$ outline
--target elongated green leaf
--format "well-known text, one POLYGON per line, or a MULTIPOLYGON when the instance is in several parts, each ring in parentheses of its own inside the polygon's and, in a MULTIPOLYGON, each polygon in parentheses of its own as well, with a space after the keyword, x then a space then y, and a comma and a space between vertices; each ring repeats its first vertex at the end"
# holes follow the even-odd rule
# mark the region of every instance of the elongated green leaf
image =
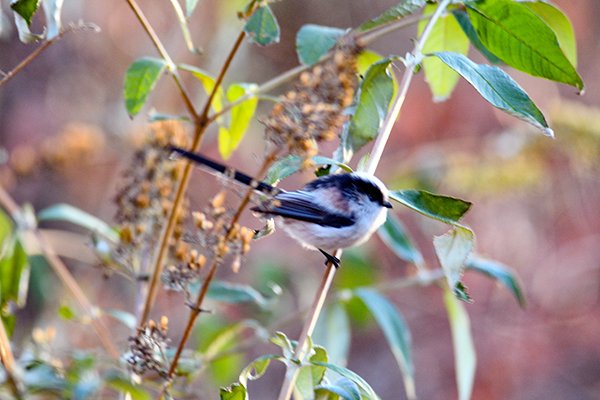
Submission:
POLYGON ((26 22, 30 27, 33 16, 37 10, 40 4, 40 0, 17 0, 12 2, 10 6, 12 10, 23 18, 26 22))
POLYGON ((308 24, 301 27, 296 36, 296 49, 300 62, 305 65, 312 65, 316 62, 334 46, 338 38, 342 36, 346 31, 342 29, 310 24, 308 24))
MULTIPOLYGON (((220 126, 219 133, 219 152, 224 159, 227 159, 239 145, 246 132, 250 122, 254 115, 258 102, 257 97, 252 97, 231 108, 230 121, 229 126, 220 126)), ((227 91, 227 100, 231 103, 256 89, 256 85, 232 84, 227 91)))
MULTIPOLYGON (((424 44, 422 52, 426 54, 441 51, 447 51, 466 55, 469 48, 469 40, 452 14, 446 14, 437 20, 424 44)), ((443 101, 449 98, 459 79, 459 75, 453 70, 438 59, 429 57, 423 60, 423 66, 425 74, 425 78, 433 94, 434 101, 443 101)), ((431 15, 437 8, 437 5, 429 5, 424 8, 423 16, 431 15)), ((429 21, 424 20, 419 25, 418 33, 420 37, 429 21)))
POLYGON ((233 383, 230 387, 224 388, 220 388, 220 400, 244 400, 248 399, 247 389, 242 385, 238 383, 233 383))
POLYGON ((390 198, 428 217, 450 224, 454 224, 459 221, 462 217, 469 209, 472 203, 459 199, 451 197, 434 194, 426 191, 408 189, 402 190, 390 191, 390 198))
POLYGON ((375 400, 380 399, 368 383, 361 377, 352 371, 346 368, 342 367, 329 363, 316 361, 311 363, 314 365, 318 365, 323 366, 332 371, 350 380, 356 384, 365 394, 369 400, 375 400))
POLYGON ((42 4, 46 18, 46 39, 50 40, 58 36, 61 30, 61 19, 60 15, 64 0, 44 0, 42 4))
MULTIPOLYGON (((296 380, 294 385, 293 396, 294 399, 311 400, 315 400, 315 394, 312 376, 312 366, 304 366, 299 368, 296 374, 296 380)), ((315 367, 325 370, 325 367, 317 366, 315 367)))
POLYGON ((577 67, 577 57, 575 37, 572 25, 567 16, 558 8, 552 4, 542 1, 538 1, 534 2, 523 2, 522 4, 526 6, 545 22, 554 32, 562 50, 573 66, 577 67))
POLYGON ((210 285, 207 294, 208 297, 214 300, 229 303, 253 303, 262 308, 266 307, 269 301, 260 292, 248 285, 238 284, 221 281, 213 281, 210 285))
POLYGON ((360 31, 365 31, 398 20, 414 13, 426 4, 426 0, 402 0, 396 5, 387 10, 381 15, 362 24, 357 29, 360 31))
POLYGON ((412 243, 404 226, 399 219, 392 214, 388 214, 386 221, 378 231, 379 236, 388 247, 401 259, 409 263, 415 264, 416 266, 421 267, 424 265, 424 260, 422 254, 412 243))
POLYGON ((92 232, 100 235, 114 243, 119 241, 119 237, 117 231, 112 228, 106 223, 100 219, 82 210, 67 204, 61 203, 49 207, 39 212, 37 217, 39 221, 66 221, 86 229, 92 232))
MULTIPOLYGON (((11 237, 6 239, 10 242, 0 258, 0 307, 5 308, 9 302, 13 302, 19 307, 25 306, 29 284, 30 267, 27 256, 21 242, 11 237)), ((3 246, 7 243, 2 243, 3 246)))
POLYGON ((484 274, 496 280, 508 289, 514 296, 522 308, 527 304, 519 280, 515 271, 508 267, 496 261, 473 256, 467 259, 466 264, 467 268, 484 274))
POLYGON ((171 0, 171 3, 174 10, 181 29, 184 40, 189 51, 193 53, 200 54, 199 50, 194 46, 192 36, 189 29, 188 22, 185 15, 183 10, 178 0, 171 0))
POLYGON ((464 78, 493 106, 529 123, 541 130, 545 135, 553 137, 553 131, 549 128, 544 116, 527 94, 512 78, 503 71, 497 67, 486 65, 480 65, 476 64, 467 58, 459 54, 443 52, 433 54, 457 72, 464 78))
POLYGON ((276 360, 284 362, 284 360, 281 356, 270 354, 259 357, 254 360, 240 372, 239 381, 246 388, 248 380, 254 380, 258 379, 264 375, 272 360, 276 360))
MULTIPOLYGON (((315 345, 313 348, 314 354, 310 357, 309 362, 329 362, 329 357, 327 352, 324 347, 315 345)), ((325 375, 326 369, 325 367, 312 365, 310 368, 313 387, 321 383, 325 375)))
POLYGON ((131 313, 123 310, 115 309, 104 309, 103 312, 108 315, 114 318, 125 326, 131 329, 135 329, 137 322, 136 317, 131 313))
POLYGON ((444 299, 451 328, 455 359, 455 369, 459 400, 470 400, 474 381, 476 366, 476 354, 472 338, 469 317, 463 303, 457 300, 449 290, 445 288, 444 293, 444 299))
POLYGON ((350 347, 351 335, 351 329, 348 315, 343 305, 338 302, 336 302, 324 308, 319 317, 313 335, 313 339, 314 343, 322 346, 327 349, 329 361, 337 365, 345 366, 347 362, 350 347))
POLYGON ((394 83, 388 68, 391 63, 391 59, 387 58, 372 65, 367 72, 359 87, 358 101, 355 112, 351 119, 349 127, 348 136, 349 147, 352 151, 356 151, 376 137, 379 129, 383 122, 387 114, 388 108, 393 95, 394 87, 394 83))
MULTIPOLYGON (((265 181, 271 184, 275 184, 284 179, 299 171, 304 161, 304 159, 298 156, 290 155, 279 160, 271 166, 267 174, 265 181)), ((322 165, 336 165, 347 172, 352 172, 352 168, 345 164, 330 158, 321 156, 315 156, 311 159, 317 166, 322 165)))
POLYGON ((435 236, 433 242, 436 254, 443 269, 449 286, 455 293, 459 297, 464 300, 470 300, 464 288, 460 282, 465 266, 465 261, 470 254, 474 246, 474 236, 472 231, 466 227, 454 226, 451 230, 444 234, 439 236, 435 236))
POLYGON ((362 300, 364 304, 368 307, 372 315, 378 323, 384 334, 395 358, 403 374, 405 388, 408 398, 416 398, 414 376, 414 368, 411 351, 411 335, 406 322, 395 306, 385 297, 378 292, 372 289, 360 288, 355 291, 355 295, 362 300))
POLYGON ((164 60, 150 57, 145 57, 135 61, 130 66, 126 72, 124 86, 124 96, 127 113, 132 117, 139 113, 146 101, 149 94, 153 89, 162 73, 166 67, 164 60))
POLYGON ((360 391, 357 385, 349 379, 345 378, 341 378, 334 383, 321 385, 315 388, 318 395, 326 393, 334 394, 339 396, 343 400, 361 400, 360 391))
POLYGON ((465 10, 459 9, 453 9, 452 13, 461 27, 462 29, 469 39, 472 45, 493 64, 499 64, 503 62, 501 60, 487 49, 479 39, 476 32, 474 27, 469 19, 468 15, 465 10))
POLYGON ((270 44, 279 42, 280 38, 280 29, 277 21, 269 6, 265 4, 257 9, 248 20, 243 30, 251 37, 252 41, 262 46, 265 46, 270 44))
POLYGON ((152 396, 144 389, 139 385, 133 383, 129 380, 124 377, 113 375, 108 377, 105 381, 109 387, 123 393, 127 394, 130 399, 135 400, 151 400, 152 396))
POLYGON ((484 1, 471 1, 466 3, 469 16, 481 42, 493 53, 509 65, 532 75, 542 77, 574 86, 581 90, 584 86, 583 81, 569 60, 562 51, 556 35, 550 27, 524 4, 510 0, 486 0, 484 1))
MULTIPOLYGON (((207 72, 197 67, 185 64, 177 65, 178 69, 186 71, 192 73, 193 76, 200 81, 207 95, 208 95, 212 92, 216 82, 215 78, 207 72)), ((219 87, 211 103, 211 107, 215 112, 219 112, 222 110, 225 99, 225 93, 221 86, 219 87)))

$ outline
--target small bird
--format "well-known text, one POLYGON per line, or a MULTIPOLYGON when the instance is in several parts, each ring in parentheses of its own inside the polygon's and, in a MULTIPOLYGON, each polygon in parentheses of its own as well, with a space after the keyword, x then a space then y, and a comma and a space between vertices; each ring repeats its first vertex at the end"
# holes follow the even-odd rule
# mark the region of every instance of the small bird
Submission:
POLYGON ((341 174, 332 174, 320 177, 310 182, 300 189, 293 191, 285 191, 255 179, 202 156, 177 147, 171 146, 169 150, 218 172, 229 178, 251 187, 257 191, 266 195, 269 198, 251 210, 268 218, 277 217, 277 223, 289 235, 306 248, 320 251, 326 258, 326 263, 330 262, 338 268, 341 261, 330 253, 335 250, 354 246, 364 242, 385 222, 388 209, 392 207, 389 201, 388 190, 379 179, 366 173, 356 172, 341 174))

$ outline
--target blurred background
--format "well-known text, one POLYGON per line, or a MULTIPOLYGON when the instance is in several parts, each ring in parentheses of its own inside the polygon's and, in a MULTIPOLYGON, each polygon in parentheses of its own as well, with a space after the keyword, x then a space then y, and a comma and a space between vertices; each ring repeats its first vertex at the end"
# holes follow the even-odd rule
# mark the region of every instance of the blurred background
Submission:
MULTIPOLYGON (((509 70, 545 114, 556 134, 555 141, 492 108, 463 80, 448 101, 435 104, 421 73, 414 80, 377 173, 390 188, 417 188, 459 197, 475 203, 465 219, 477 235, 477 252, 514 268, 521 279, 528 305, 522 310, 506 290, 481 275, 467 273, 464 280, 475 302, 468 306, 478 360, 473 399, 597 399, 600 392, 600 211, 600 24, 600 4, 597 0, 554 1, 573 22, 578 46, 578 70, 587 87, 583 96, 571 88, 509 70)), ((71 204, 110 222, 116 210, 113 200, 141 135, 148 131, 147 115, 153 109, 163 113, 182 114, 185 109, 171 79, 161 79, 143 111, 133 120, 128 117, 121 97, 124 72, 135 59, 157 53, 124 0, 95 2, 69 0, 63 8, 63 23, 81 20, 99 25, 101 32, 70 32, 0 89, 0 183, 20 204, 29 203, 38 210, 59 202, 71 204)), ((263 82, 299 64, 294 49, 295 34, 302 25, 309 23, 345 28, 356 26, 394 4, 391 0, 276 1, 272 6, 281 26, 281 43, 264 49, 245 41, 226 78, 226 82, 263 82)), ((434 286, 409 288, 387 293, 407 320, 412 333, 417 393, 424 400, 456 397, 452 343, 441 290, 434 286)), ((309 305, 322 273, 322 256, 302 250, 281 233, 255 243, 238 275, 222 268, 219 278, 264 287, 269 280, 285 288, 273 316, 290 316, 309 305)), ((140 4, 173 58, 216 74, 242 25, 235 15, 243 3, 234 1, 201 0, 190 21, 192 36, 202 55, 188 52, 170 3, 140 0, 140 4)), ((33 327, 53 327, 58 333, 51 349, 59 358, 73 346, 94 347, 94 336, 57 316, 57 308, 70 301, 51 271, 34 269, 27 307, 20 311, 15 335, 17 347, 26 345, 33 327)), ((363 310, 352 308, 352 337, 347 366, 366 379, 383 399, 398 399, 400 373, 382 333, 363 310)), ((377 237, 348 254, 335 282, 339 289, 409 276, 415 271, 394 256, 377 237)), ((135 295, 133 285, 117 276, 105 278, 93 263, 70 261, 68 265, 88 294, 99 306, 132 310, 135 295)), ((437 265, 430 240, 447 229, 397 206, 393 211, 403 221, 431 267, 437 265)), ((21 44, 10 26, 7 1, 2 3, 4 19, 0 41, 0 70, 9 71, 37 46, 21 44)), ((230 163, 252 174, 257 169, 263 155, 263 126, 256 120, 230 163)), ((188 313, 179 294, 161 292, 154 316, 169 315, 172 338, 177 338, 188 313)), ((214 315, 201 318, 199 332, 217 332, 217 327, 254 315, 249 309, 214 304, 214 315)), ((380 39, 371 48, 383 54, 404 54, 411 49, 417 32, 415 25, 380 39)), ((202 171, 196 171, 190 192, 191 204, 200 208, 218 189, 219 183, 202 171)), ((250 394, 262 399, 275 398, 284 370, 274 365, 264 378, 250 385, 250 394)), ((250 358, 236 357, 215 368, 207 382, 230 384, 250 358)), ((211 129, 201 151, 217 158, 216 129, 211 129)), ((296 339, 301 326, 297 317, 277 327, 296 339)), ((198 82, 184 74, 184 80, 200 105, 204 95, 198 82)), ((125 350, 129 330, 114 324, 115 341, 125 350)), ((199 388, 199 398, 216 398, 215 384, 199 388)), ((278 350, 263 343, 251 350, 250 356, 278 350)), ((283 187, 296 187, 311 175, 290 178, 283 187)), ((257 116, 265 116, 271 104, 260 104, 257 116)), ((256 228, 257 223, 249 214, 243 221, 256 228)), ((471 48, 472 59, 484 63, 482 57, 471 48)), ((324 146, 321 153, 328 156, 334 147, 324 146)), ((42 30, 38 15, 32 27, 42 30)), ((72 225, 48 226, 73 230, 72 225)))

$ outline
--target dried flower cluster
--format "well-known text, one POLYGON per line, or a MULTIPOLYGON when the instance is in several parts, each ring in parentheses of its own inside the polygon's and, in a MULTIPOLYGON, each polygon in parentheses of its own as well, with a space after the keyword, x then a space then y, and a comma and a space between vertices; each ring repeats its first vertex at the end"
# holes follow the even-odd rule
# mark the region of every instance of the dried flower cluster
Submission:
POLYGON ((145 326, 138 328, 136 335, 129 337, 130 353, 125 357, 131 369, 135 374, 142 375, 149 371, 155 372, 163 377, 167 376, 169 367, 166 352, 168 346, 169 340, 167 336, 168 326, 168 317, 162 316, 159 325, 151 319, 145 326))
MULTIPOLYGON (((185 147, 188 141, 188 137, 182 125, 174 121, 166 121, 153 124, 152 129, 142 146, 135 154, 132 164, 125 173, 126 183, 116 196, 116 201, 118 209, 115 219, 120 225, 120 244, 115 251, 115 260, 140 274, 140 266, 145 264, 141 257, 150 257, 166 217, 172 207, 176 189, 175 185, 182 173, 184 162, 170 160, 166 146, 170 144, 185 147)), ((174 239, 180 237, 183 232, 182 224, 188 209, 185 204, 180 208, 177 218, 178 225, 175 230, 174 239)))
MULTIPOLYGON (((333 56, 326 61, 301 74, 293 89, 283 95, 280 102, 275 106, 267 119, 263 121, 266 127, 265 131, 267 140, 278 146, 287 146, 290 153, 300 155, 307 160, 318 153, 317 142, 334 140, 339 135, 348 117, 345 113, 345 109, 352 104, 358 83, 356 58, 361 49, 352 38, 347 38, 339 43, 334 50, 333 56)), ((310 162, 306 161, 305 166, 310 166, 310 162)))

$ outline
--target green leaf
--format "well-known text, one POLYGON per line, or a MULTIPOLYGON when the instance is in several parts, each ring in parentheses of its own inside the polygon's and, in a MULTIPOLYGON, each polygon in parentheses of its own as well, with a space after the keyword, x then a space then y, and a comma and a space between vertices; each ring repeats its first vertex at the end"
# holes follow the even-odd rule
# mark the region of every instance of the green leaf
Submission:
POLYGON ((177 121, 192 122, 192 121, 188 116, 171 114, 162 113, 154 111, 150 111, 148 119, 150 121, 148 122, 167 121, 173 120, 177 121))
POLYGON ((270 338, 270 342, 281 348, 285 358, 290 359, 294 356, 294 349, 295 347, 287 336, 282 332, 277 331, 275 335, 270 338))
POLYGON ((316 365, 323 366, 332 371, 352 381, 364 392, 368 399, 374 399, 372 400, 380 399, 368 383, 361 377, 352 371, 346 368, 335 365, 330 363, 316 361, 311 364, 316 365))
MULTIPOLYGON (((210 95, 214 88, 216 82, 215 78, 205 71, 197 67, 185 64, 179 64, 177 68, 191 73, 195 78, 199 80, 205 91, 207 95, 210 95)), ((211 103, 211 107, 215 112, 219 112, 222 110, 225 99, 225 95, 224 91, 220 85, 211 103)))
POLYGON ((245 387, 238 383, 233 383, 230 387, 224 388, 220 388, 220 400, 244 400, 248 399, 248 395, 245 387))
POLYGON ((252 361, 248 366, 244 368, 240 374, 239 378, 239 382, 246 388, 248 380, 256 380, 264 375, 272 360, 283 361, 282 357, 277 355, 270 354, 261 356, 252 361))
MULTIPOLYGON (((469 47, 469 40, 454 17, 450 13, 442 16, 437 20, 424 44, 422 51, 424 54, 442 51, 452 52, 467 55, 469 47)), ((422 62, 425 74, 425 78, 433 94, 434 101, 443 101, 449 98, 459 79, 459 75, 437 58, 426 57, 422 62)), ((429 5, 424 8, 423 16, 431 15, 437 9, 437 5, 429 5)), ((419 25, 418 33, 420 37, 429 21, 423 20, 419 25)))
MULTIPOLYGON (((220 126, 219 133, 219 152, 224 159, 227 159, 239 145, 245 134, 251 120, 254 115, 258 102, 257 97, 252 97, 235 106, 231 110, 230 121, 229 126, 220 126)), ((227 100, 231 103, 235 101, 256 89, 257 85, 232 84, 227 91, 227 100)))
POLYGON ((341 378, 332 384, 328 384, 320 385, 315 388, 317 394, 322 394, 320 393, 326 392, 340 396, 344 400, 361 400, 360 391, 357 385, 349 379, 345 378, 341 378))
POLYGON ((58 315, 65 320, 70 321, 74 320, 77 318, 77 314, 73 311, 73 309, 68 306, 64 305, 61 305, 58 311, 58 315))
MULTIPOLYGON (((314 391, 314 387, 312 375, 312 366, 303 366, 298 369, 296 373, 296 379, 294 384, 293 397, 294 399, 309 400, 315 400, 314 391)), ((325 370, 325 367, 318 366, 314 368, 320 368, 325 370)))
POLYGON ((124 86, 124 97, 127 111, 131 118, 139 113, 146 101, 149 94, 155 86, 160 76, 166 68, 166 63, 161 59, 145 57, 135 61, 130 66, 126 72, 124 86))
POLYGON ((542 1, 537 1, 535 2, 523 2, 522 4, 526 6, 545 22, 555 33, 561 48, 566 56, 573 66, 577 67, 577 60, 575 36, 571 23, 567 16, 558 8, 552 4, 542 1))
MULTIPOLYGON (((216 301, 228 303, 252 303, 262 308, 266 308, 270 301, 254 288, 248 285, 231 283, 222 281, 214 280, 210 285, 207 294, 208 297, 216 301)), ((193 293, 198 292, 201 282, 193 284, 190 290, 193 293)))
POLYGON ((131 400, 151 400, 152 396, 141 386, 133 383, 129 380, 123 377, 117 375, 113 375, 105 379, 108 386, 118 391, 118 392, 127 394, 131 400))
POLYGON ((188 22, 185 15, 183 10, 178 0, 170 0, 171 4, 174 10, 181 29, 184 40, 189 51, 196 54, 200 54, 200 51, 194 46, 192 36, 189 29, 188 22))
MULTIPOLYGON (((314 346, 313 348, 314 354, 309 358, 310 362, 328 362, 329 360, 328 354, 324 347, 320 346, 314 346)), ((317 366, 311 366, 311 371, 312 381, 313 385, 317 385, 321 383, 325 375, 326 369, 325 367, 317 366)))
POLYGON ((552 137, 554 132, 549 128, 544 116, 522 88, 507 74, 498 67, 486 65, 478 65, 462 55, 445 52, 441 52, 433 54, 457 72, 471 84, 482 96, 486 100, 495 107, 529 123, 538 128, 546 135, 552 137))
POLYGON ((459 9, 455 9, 451 11, 464 32, 467 36, 474 47, 489 61, 493 64, 498 64, 503 62, 501 60, 487 49, 480 40, 465 10, 459 9))
POLYGON ((396 5, 386 10, 383 14, 360 25, 357 29, 359 31, 365 31, 400 19, 412 14, 421 8, 426 4, 426 0, 402 0, 396 5))
POLYGON ((23 18, 26 22, 30 27, 33 16, 37 10, 40 4, 40 0, 14 0, 10 6, 12 10, 23 18))
MULTIPOLYGON (((304 161, 302 157, 292 155, 288 155, 274 163, 269 169, 265 182, 271 184, 275 184, 284 179, 299 171, 304 161)), ((352 168, 345 164, 330 158, 321 156, 315 156, 311 158, 315 165, 335 165, 347 172, 352 172, 352 168)))
POLYGON ((23 247, 19 241, 12 237, 4 237, 2 244, 3 248, 8 240, 8 247, 4 249, 0 262, 0 307, 5 307, 10 302, 14 302, 17 307, 24 307, 26 302, 29 284, 30 267, 27 255, 23 247))
POLYGON ((455 369, 459 400, 470 400, 474 381, 476 366, 476 354, 472 338, 469 317, 464 307, 464 304, 457 300, 448 289, 444 289, 444 299, 449 319, 452 336, 455 359, 455 369))
POLYGON ((465 227, 455 226, 450 230, 442 235, 434 237, 433 242, 435 251, 443 270, 450 288, 461 298, 467 300, 468 298, 462 285, 458 286, 464 270, 465 261, 470 254, 474 246, 474 235, 472 231, 465 227))
POLYGON ((351 151, 356 151, 376 137, 381 126, 387 114, 394 90, 394 82, 389 70, 392 59, 386 58, 371 65, 366 74, 359 87, 359 91, 357 95, 358 100, 355 112, 350 121, 348 135, 348 146, 351 151))
POLYGON ((105 238, 113 243, 117 243, 119 239, 118 233, 106 223, 100 219, 82 210, 67 204, 61 203, 49 207, 39 212, 37 216, 39 221, 66 221, 86 229, 105 238))
POLYGON ((406 322, 398 310, 388 299, 378 292, 372 289, 360 288, 355 291, 355 295, 362 300, 368 308, 382 330, 403 375, 406 393, 408 398, 416 398, 414 375, 414 368, 411 351, 411 335, 408 326, 406 322))
POLYGON ((104 309, 103 312, 108 315, 114 318, 125 326, 131 329, 135 329, 137 325, 137 321, 135 316, 131 313, 123 310, 116 309, 112 309, 104 309))
POLYGON ((496 280, 508 289, 516 299, 521 307, 525 308, 526 302, 519 280, 515 271, 508 267, 496 261, 472 256, 467 259, 466 264, 466 268, 482 273, 496 280))
POLYGON ((345 34, 346 30, 324 26, 308 24, 301 27, 296 36, 296 49, 300 62, 305 65, 313 65, 334 46, 339 38, 345 34))
POLYGON ((50 40, 56 38, 60 34, 61 28, 61 18, 60 16, 62 7, 64 3, 62 0, 44 0, 42 4, 46 18, 46 40, 50 40))
POLYGON ((469 209, 472 203, 463 200, 451 197, 434 194, 426 191, 408 189, 402 190, 390 191, 390 198, 426 216, 448 224, 456 224, 469 209))
POLYGON ((200 0, 185 0, 186 10, 186 15, 188 18, 191 17, 191 16, 195 9, 199 1, 200 0))
POLYGON ((556 35, 550 27, 524 4, 510 0, 488 0, 484 1, 471 1, 466 3, 469 16, 481 42, 493 53, 509 65, 529 74, 568 84, 582 90, 584 86, 583 81, 569 60, 562 51, 556 35))
POLYGON ((421 253, 413 244, 404 226, 399 219, 390 213, 387 217, 386 221, 378 231, 378 235, 389 248, 401 259, 418 267, 424 266, 424 260, 421 253))
POLYGON ((312 337, 315 344, 320 345, 327 349, 329 361, 337 365, 346 365, 350 347, 351 333, 350 323, 347 312, 341 303, 335 302, 325 307, 320 314, 312 337))
POLYGON ((280 29, 277 21, 269 6, 267 5, 263 5, 254 12, 247 21, 244 27, 244 31, 249 35, 252 41, 262 46, 265 46, 270 44, 279 42, 280 38, 280 29))

